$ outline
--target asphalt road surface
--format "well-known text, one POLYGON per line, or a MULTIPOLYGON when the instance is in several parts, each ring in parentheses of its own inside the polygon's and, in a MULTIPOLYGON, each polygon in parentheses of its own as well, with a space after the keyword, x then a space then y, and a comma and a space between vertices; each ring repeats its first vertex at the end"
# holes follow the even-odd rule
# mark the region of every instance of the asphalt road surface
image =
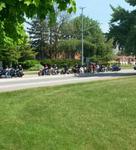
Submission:
POLYGON ((72 74, 68 75, 60 75, 44 76, 40 76, 40 77, 36 75, 27 75, 22 78, 14 78, 4 79, 0 79, 0 92, 14 91, 17 90, 32 88, 37 87, 43 87, 52 86, 76 83, 87 82, 98 80, 105 80, 117 78, 128 76, 131 76, 136 75, 136 71, 132 70, 121 70, 123 71, 115 72, 100 73, 92 74, 83 74, 79 75, 81 76, 72 74))

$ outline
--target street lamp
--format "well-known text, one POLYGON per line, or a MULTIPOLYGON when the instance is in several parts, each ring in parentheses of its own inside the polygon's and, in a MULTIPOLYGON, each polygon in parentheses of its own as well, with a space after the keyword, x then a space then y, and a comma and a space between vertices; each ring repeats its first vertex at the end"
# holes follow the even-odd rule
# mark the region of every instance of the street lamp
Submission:
POLYGON ((83 32, 84 32, 83 29, 84 31, 83 27, 84 29, 83 22, 83 11, 85 7, 80 7, 81 11, 82 21, 82 31, 81 29, 82 36, 82 40, 81 38, 82 44, 82 48, 81 57, 82 65, 84 65, 84 42, 83 35, 84 37, 83 32))

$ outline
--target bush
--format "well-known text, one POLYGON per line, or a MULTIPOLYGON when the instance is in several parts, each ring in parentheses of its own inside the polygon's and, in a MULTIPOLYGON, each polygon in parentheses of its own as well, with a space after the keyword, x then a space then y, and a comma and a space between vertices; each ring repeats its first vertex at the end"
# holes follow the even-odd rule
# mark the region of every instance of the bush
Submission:
POLYGON ((24 69, 28 69, 34 67, 34 66, 39 64, 40 65, 39 61, 35 60, 27 60, 25 61, 20 63, 24 69))
POLYGON ((27 70, 31 71, 35 71, 39 70, 43 68, 43 65, 39 64, 35 64, 35 65, 27 70))
POLYGON ((42 60, 41 63, 43 65, 47 64, 52 65, 56 64, 59 68, 63 67, 66 63, 68 65, 68 67, 72 67, 73 66, 77 63, 80 64, 80 61, 79 60, 67 59, 44 59, 46 60, 42 60))

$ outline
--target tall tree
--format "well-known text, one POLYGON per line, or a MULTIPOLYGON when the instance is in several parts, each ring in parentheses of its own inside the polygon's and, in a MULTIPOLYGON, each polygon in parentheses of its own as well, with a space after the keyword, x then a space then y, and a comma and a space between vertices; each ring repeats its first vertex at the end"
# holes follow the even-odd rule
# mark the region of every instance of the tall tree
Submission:
POLYGON ((50 58, 56 57, 56 55, 58 47, 58 43, 60 39, 62 34, 61 33, 61 29, 63 25, 63 24, 67 18, 66 16, 69 15, 65 12, 56 11, 56 18, 54 22, 50 23, 49 17, 48 16, 44 19, 46 20, 41 20, 41 19, 37 17, 34 19, 29 23, 30 27, 28 28, 28 32, 30 36, 30 38, 32 42, 32 47, 36 49, 38 53, 39 59, 50 58))
MULTIPOLYGON (((126 10, 123 8, 119 6, 120 7, 115 8, 111 6, 111 7, 113 11, 112 18, 110 24, 110 28, 109 37, 114 39, 114 43, 115 45, 119 45, 119 47, 122 53, 129 54, 136 54, 136 10, 135 8, 131 11, 126 10)), ((135 6, 136 4, 136 0, 126 0, 130 5, 135 6)))
POLYGON ((48 22, 45 20, 41 20, 37 17, 36 17, 31 21, 33 22, 28 22, 30 27, 27 28, 27 30, 30 36, 31 42, 32 47, 36 50, 37 54, 37 58, 40 59, 41 59, 45 58, 46 54, 45 51, 45 47, 47 47, 48 41, 49 32, 48 27, 48 22))

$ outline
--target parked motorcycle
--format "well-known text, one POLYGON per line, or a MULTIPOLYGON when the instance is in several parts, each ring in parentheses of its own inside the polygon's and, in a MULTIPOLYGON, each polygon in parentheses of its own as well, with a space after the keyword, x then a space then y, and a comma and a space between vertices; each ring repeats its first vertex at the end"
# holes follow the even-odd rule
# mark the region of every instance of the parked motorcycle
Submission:
POLYGON ((0 69, 0 78, 7 78, 18 77, 22 77, 24 74, 22 69, 16 68, 18 69, 10 68, 6 68, 4 69, 0 69))

